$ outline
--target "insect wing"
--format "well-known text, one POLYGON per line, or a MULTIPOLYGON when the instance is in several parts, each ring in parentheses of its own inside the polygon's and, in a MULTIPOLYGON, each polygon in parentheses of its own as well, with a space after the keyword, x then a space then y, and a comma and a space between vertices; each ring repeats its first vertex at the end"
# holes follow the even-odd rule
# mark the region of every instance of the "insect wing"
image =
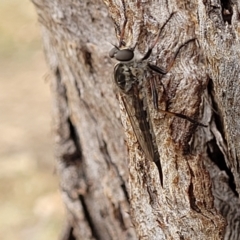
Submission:
POLYGON ((140 146, 149 160, 154 161, 154 148, 153 143, 152 136, 150 132, 150 128, 146 111, 144 110, 143 101, 139 96, 139 90, 138 90, 136 85, 134 85, 132 91, 133 89, 133 94, 129 95, 123 96, 123 103, 131 123, 132 127, 140 146))
POLYGON ((139 97, 139 93, 136 85, 134 85, 132 90, 131 93, 133 94, 125 94, 121 96, 121 98, 129 118, 132 127, 135 135, 140 146, 146 157, 149 161, 154 161, 157 166, 159 170, 159 174, 162 187, 163 185, 163 176, 162 171, 159 154, 158 154, 157 150, 155 151, 153 143, 153 139, 151 134, 150 125, 148 121, 147 114, 146 110, 144 110, 143 101, 144 100, 139 97))

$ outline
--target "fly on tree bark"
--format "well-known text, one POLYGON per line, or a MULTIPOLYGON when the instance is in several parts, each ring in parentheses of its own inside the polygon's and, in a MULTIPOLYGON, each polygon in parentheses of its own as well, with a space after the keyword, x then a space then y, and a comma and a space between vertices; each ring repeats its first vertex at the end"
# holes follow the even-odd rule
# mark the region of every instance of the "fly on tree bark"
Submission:
MULTIPOLYGON (((114 70, 114 81, 120 91, 120 96, 131 123, 134 132, 138 142, 148 160, 155 162, 158 168, 160 177, 161 184, 163 187, 163 177, 159 154, 157 148, 154 134, 151 125, 151 121, 146 101, 146 80, 149 70, 162 75, 167 74, 173 65, 176 58, 180 50, 187 44, 195 40, 195 38, 191 39, 180 45, 167 69, 162 68, 152 64, 148 60, 152 53, 154 47, 158 41, 164 28, 174 15, 174 11, 160 29, 156 39, 143 57, 138 60, 134 57, 134 52, 136 45, 133 49, 129 48, 126 48, 125 43, 123 38, 124 34, 124 28, 128 20, 125 20, 120 38, 119 46, 115 46, 109 51, 109 57, 114 58, 120 62, 115 65, 114 70)), ((151 88, 153 102, 155 109, 173 116, 185 119, 197 125, 206 127, 205 125, 185 115, 164 110, 158 109, 158 97, 155 82, 151 80, 150 84, 151 88)))

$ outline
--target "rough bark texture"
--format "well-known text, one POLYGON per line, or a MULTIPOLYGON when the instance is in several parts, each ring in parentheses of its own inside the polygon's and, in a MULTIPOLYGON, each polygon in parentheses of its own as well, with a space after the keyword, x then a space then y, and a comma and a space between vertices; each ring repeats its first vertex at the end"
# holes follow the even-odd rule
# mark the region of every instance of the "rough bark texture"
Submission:
POLYGON ((240 183, 239 179, 240 137, 239 37, 240 28, 239 19, 240 5, 216 0, 182 1, 176 0, 162 1, 86 0, 82 1, 70 0, 33 0, 42 26, 44 47, 52 74, 53 112, 57 164, 62 194, 68 214, 68 223, 62 239, 186 239, 239 239, 239 199, 240 183), (168 74, 161 76, 148 72, 145 86, 148 112, 148 120, 151 124, 158 148, 163 172, 163 187, 160 183, 159 170, 154 162, 149 162, 138 142, 123 103, 112 82, 113 63, 107 55, 111 47, 109 42, 117 45, 121 36, 127 48, 131 48, 143 55, 153 43, 160 29, 174 11, 173 16, 163 29, 159 40, 153 50, 151 60, 155 65, 168 68, 180 46, 190 39, 196 39, 182 47, 168 74), (186 120, 168 115, 154 108, 150 88, 151 79, 155 80, 157 88, 159 109, 183 114, 204 123, 207 127, 198 126, 186 120), (126 148, 124 140, 126 135, 126 148))

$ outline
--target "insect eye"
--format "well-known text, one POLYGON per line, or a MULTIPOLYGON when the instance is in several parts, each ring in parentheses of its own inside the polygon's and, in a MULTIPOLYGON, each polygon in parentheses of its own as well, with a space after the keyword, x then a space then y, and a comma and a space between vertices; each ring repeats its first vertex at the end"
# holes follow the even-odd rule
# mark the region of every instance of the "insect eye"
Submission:
POLYGON ((129 49, 124 49, 117 51, 115 54, 115 58, 119 61, 129 61, 133 59, 134 55, 133 51, 129 49))
POLYGON ((115 47, 113 48, 109 51, 109 57, 111 58, 115 57, 116 53, 120 50, 115 47))

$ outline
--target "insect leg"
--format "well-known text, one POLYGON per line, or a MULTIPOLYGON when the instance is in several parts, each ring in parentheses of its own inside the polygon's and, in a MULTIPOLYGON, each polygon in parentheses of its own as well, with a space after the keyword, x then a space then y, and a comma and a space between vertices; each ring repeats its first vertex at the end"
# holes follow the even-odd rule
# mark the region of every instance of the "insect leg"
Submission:
MULTIPOLYGON (((152 94, 153 104, 155 109, 165 113, 169 115, 177 117, 188 120, 194 124, 199 125, 197 126, 207 127, 207 126, 189 117, 185 115, 184 114, 171 112, 166 110, 158 109, 158 93, 156 87, 156 82, 154 77, 153 76, 150 80, 151 96, 152 94)), ((162 85, 165 92, 165 90, 164 86, 161 81, 160 82, 162 85)))
POLYGON ((204 125, 204 124, 197 121, 183 114, 179 113, 172 112, 160 109, 158 110, 162 112, 163 112, 169 115, 177 117, 188 120, 188 121, 193 123, 194 124, 199 125, 197 126, 207 127, 207 125, 204 125))
POLYGON ((119 45, 119 49, 121 46, 125 46, 125 43, 123 39, 124 39, 125 29, 126 25, 128 20, 127 21, 126 10, 126 6, 124 0, 121 1, 123 6, 124 18, 125 18, 123 23, 122 30, 120 36, 119 45))
POLYGON ((152 70, 160 74, 165 75, 169 72, 165 69, 159 67, 155 65, 148 63, 148 67, 152 70))
POLYGON ((166 21, 162 26, 160 29, 156 39, 152 45, 148 50, 141 60, 145 60, 149 58, 152 52, 152 50, 155 46, 159 39, 162 32, 162 31, 166 25, 170 20, 172 17, 176 12, 172 12, 169 17, 166 21))
POLYGON ((175 53, 173 59, 167 68, 167 69, 162 68, 152 64, 148 63, 148 67, 153 71, 160 74, 165 75, 169 72, 173 65, 177 56, 182 48, 188 44, 189 42, 197 40, 195 39, 197 38, 193 38, 191 39, 190 39, 181 45, 180 45, 178 49, 175 53))
POLYGON ((156 89, 156 85, 155 78, 151 78, 150 81, 151 95, 152 95, 153 103, 155 109, 158 109, 158 94, 156 89))
POLYGON ((166 72, 168 73, 172 67, 173 66, 178 54, 179 54, 180 50, 189 43, 196 40, 196 38, 194 38, 187 40, 187 41, 180 45, 178 49, 175 53, 173 59, 167 68, 166 72))

